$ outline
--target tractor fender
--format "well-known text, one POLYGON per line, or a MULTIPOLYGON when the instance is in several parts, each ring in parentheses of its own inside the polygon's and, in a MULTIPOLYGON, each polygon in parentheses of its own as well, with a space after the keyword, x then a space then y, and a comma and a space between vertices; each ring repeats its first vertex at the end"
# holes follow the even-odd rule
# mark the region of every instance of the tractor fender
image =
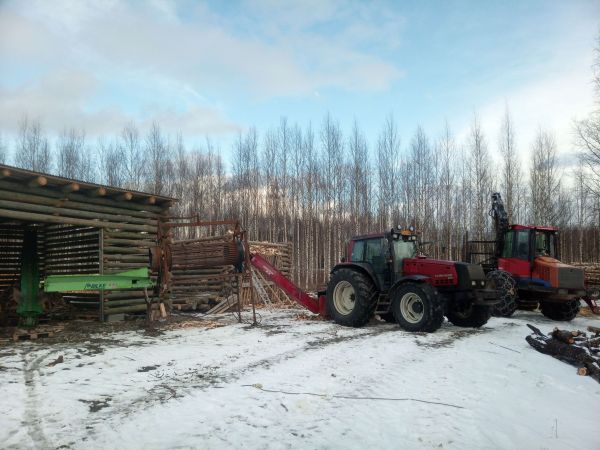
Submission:
POLYGON ((368 277, 373 283, 376 287, 378 291, 382 291, 382 286, 381 286, 377 277, 368 263, 352 262, 343 262, 335 265, 330 272, 330 276, 340 269, 350 269, 358 271, 362 273, 368 277))
POLYGON ((403 285, 408 282, 419 283, 425 283, 430 277, 424 275, 414 274, 410 275, 404 276, 400 278, 390 287, 389 292, 389 296, 390 298, 394 295, 395 291, 403 285))

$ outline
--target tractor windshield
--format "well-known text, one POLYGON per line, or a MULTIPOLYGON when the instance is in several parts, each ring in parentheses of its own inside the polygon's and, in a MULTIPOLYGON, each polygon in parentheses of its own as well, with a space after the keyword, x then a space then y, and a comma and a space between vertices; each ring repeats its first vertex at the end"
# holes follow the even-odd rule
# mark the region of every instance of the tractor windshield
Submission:
POLYGON ((555 233, 546 231, 536 231, 535 236, 536 247, 535 248, 535 256, 548 256, 556 259, 556 237, 555 233))
POLYGON ((405 258, 412 258, 416 256, 417 250, 415 241, 405 241, 401 239, 393 241, 394 253, 394 272, 399 273, 402 269, 402 260, 405 258))

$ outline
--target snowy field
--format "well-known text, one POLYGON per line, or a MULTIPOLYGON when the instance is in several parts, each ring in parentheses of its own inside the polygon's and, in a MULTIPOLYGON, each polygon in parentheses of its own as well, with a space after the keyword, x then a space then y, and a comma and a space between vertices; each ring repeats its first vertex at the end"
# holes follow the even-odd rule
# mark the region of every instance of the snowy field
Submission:
MULTIPOLYGON (((286 310, 270 313, 263 311, 260 327, 234 323, 230 314, 219 317, 227 326, 210 329, 199 327, 168 331, 157 337, 138 331, 94 335, 89 341, 77 343, 22 343, 0 347, 0 397, 3 405, 0 420, 0 448, 147 449, 182 448, 319 448, 596 449, 600 448, 600 384, 588 377, 576 376, 576 368, 532 350, 524 340, 531 322, 547 333, 556 325, 539 314, 518 311, 513 319, 492 319, 482 330, 462 329, 447 323, 435 334, 410 334, 386 323, 375 323, 360 329, 344 328, 329 322, 295 319, 300 310, 286 310), (52 365, 62 355, 63 361, 52 365)), ((600 319, 580 317, 561 328, 578 329, 600 324, 600 319)))

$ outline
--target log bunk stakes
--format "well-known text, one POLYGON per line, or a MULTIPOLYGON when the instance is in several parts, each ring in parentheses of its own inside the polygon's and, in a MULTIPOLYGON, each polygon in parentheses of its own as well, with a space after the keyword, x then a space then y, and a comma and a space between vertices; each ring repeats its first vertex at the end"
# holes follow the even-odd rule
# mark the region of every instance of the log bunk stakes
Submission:
POLYGON ((58 294, 43 294, 39 289, 39 281, 48 276, 96 274, 109 275, 133 269, 149 268, 148 249, 156 244, 156 230, 167 214, 175 199, 163 196, 106 186, 0 165, 0 323, 5 325, 19 318, 22 325, 34 325, 61 308, 69 312, 71 317, 91 317, 103 320, 116 314, 143 312, 147 309, 143 290, 74 291, 58 294))

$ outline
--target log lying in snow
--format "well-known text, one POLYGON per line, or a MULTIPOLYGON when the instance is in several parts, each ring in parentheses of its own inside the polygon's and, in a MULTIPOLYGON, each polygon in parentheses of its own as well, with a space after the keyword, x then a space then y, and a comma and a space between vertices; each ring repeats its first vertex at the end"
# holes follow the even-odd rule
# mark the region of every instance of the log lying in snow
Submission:
POLYGON ((572 332, 556 329, 548 335, 544 335, 539 329, 532 325, 526 324, 534 333, 526 337, 527 342, 535 349, 542 353, 547 354, 572 365, 578 367, 577 373, 580 375, 589 375, 600 383, 600 359, 596 355, 600 350, 600 339, 588 339, 585 333, 581 332, 572 332), (573 339, 574 333, 578 336, 586 339, 573 339))

